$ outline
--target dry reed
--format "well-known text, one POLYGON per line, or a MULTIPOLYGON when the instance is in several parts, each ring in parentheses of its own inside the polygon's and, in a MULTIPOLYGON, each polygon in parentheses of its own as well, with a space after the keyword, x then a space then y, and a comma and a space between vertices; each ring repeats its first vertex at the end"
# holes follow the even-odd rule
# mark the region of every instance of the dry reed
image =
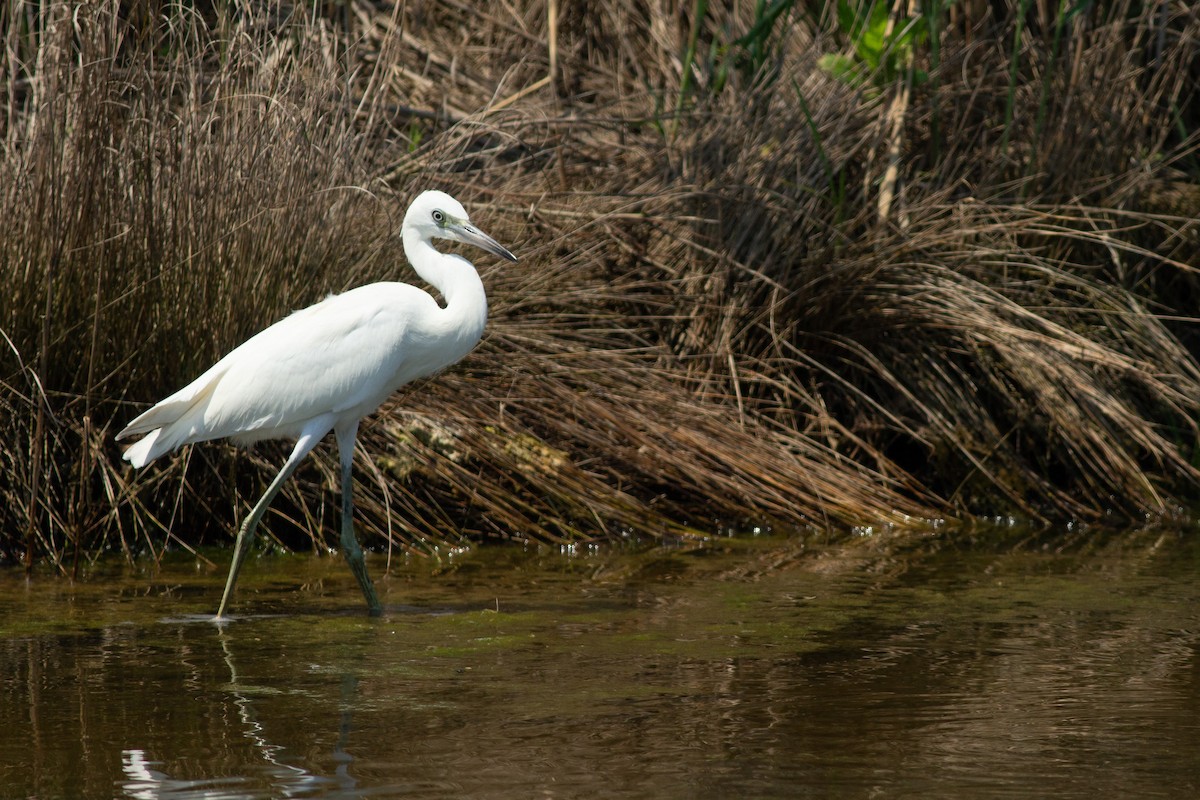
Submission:
MULTIPOLYGON (((905 103, 882 74, 859 86, 821 70, 818 56, 850 46, 827 14, 790 5, 755 44, 751 11, 713 10, 697 20, 691 3, 648 6, 617 0, 562 17, 539 1, 470 13, 453 0, 412 7, 353 0, 333 7, 241 2, 189 10, 155 3, 11 3, 4 5, 3 139, 0 172, 0 560, 47 559, 65 570, 79 557, 221 541, 279 464, 281 448, 262 446, 249 457, 206 444, 136 475, 123 466, 110 434, 140 408, 179 386, 253 331, 326 294, 375 279, 411 279, 392 233, 408 197, 428 185, 450 190, 523 258, 515 268, 483 265, 494 311, 485 343, 456 370, 404 393, 365 426, 358 475, 362 535, 369 547, 427 548, 482 537, 559 541, 598 536, 676 536, 762 524, 823 529, 997 513, 1099 519, 1169 514, 1194 495, 1199 475, 1191 463, 1200 390, 1186 299, 1195 297, 1197 12, 1173 5, 1164 15, 1134 3, 1020 26, 967 3, 906 65, 905 103)), ((284 544, 322 547, 336 508, 333 460, 324 451, 299 471, 266 525, 284 544)))

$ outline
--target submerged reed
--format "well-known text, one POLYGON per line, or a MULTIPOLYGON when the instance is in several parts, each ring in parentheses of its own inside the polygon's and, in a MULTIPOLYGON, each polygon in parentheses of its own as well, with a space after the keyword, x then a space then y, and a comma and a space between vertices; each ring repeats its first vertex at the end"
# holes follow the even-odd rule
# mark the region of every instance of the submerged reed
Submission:
MULTIPOLYGON (((238 342, 295 308, 371 279, 413 280, 391 235, 410 196, 431 185, 451 191, 523 258, 518 266, 484 270, 494 312, 483 345, 457 369, 404 394, 364 426, 358 493, 365 544, 416 550, 482 536, 553 541, 599 536, 675 536, 759 524, 826 529, 995 513, 1098 519, 1168 514, 1195 495, 1194 443, 1200 386, 1189 302, 1195 298, 1198 13, 1186 7, 1120 7, 1003 18, 969 4, 947 10, 887 66, 839 75, 821 67, 823 54, 862 58, 835 18, 785 4, 758 15, 680 1, 663 14, 620 0, 560 18, 536 0, 466 20, 456 4, 299 6, 270 2, 160 8, 156 3, 11 3, 5 4, 0 196, 0 560, 71 564, 112 549, 133 553, 223 540, 285 454, 271 445, 235 458, 229 445, 201 445, 138 475, 122 464, 111 434, 146 404, 181 386, 238 342)), ((337 508, 335 459, 325 451, 299 470, 265 524, 284 545, 323 548, 337 508)), ((905 19, 888 18, 886 32, 918 30, 905 19)))

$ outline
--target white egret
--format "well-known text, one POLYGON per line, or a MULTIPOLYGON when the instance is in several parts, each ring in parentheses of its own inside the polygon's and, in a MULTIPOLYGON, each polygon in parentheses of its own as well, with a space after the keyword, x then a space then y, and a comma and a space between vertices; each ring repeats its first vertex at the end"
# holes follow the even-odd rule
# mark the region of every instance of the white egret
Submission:
POLYGON ((239 529, 232 561, 217 617, 226 615, 241 565, 265 509, 304 456, 331 430, 336 433, 341 467, 343 553, 360 586, 372 615, 380 614, 381 607, 353 529, 351 466, 359 422, 402 385, 444 369, 469 353, 481 338, 488 312, 484 286, 472 264, 461 256, 437 252, 431 240, 439 238, 472 244, 515 263, 517 257, 472 224, 462 205, 446 193, 426 190, 408 208, 401 229, 404 251, 418 275, 442 295, 444 307, 422 289, 398 282, 373 283, 333 296, 280 320, 240 345, 190 384, 140 415, 118 434, 116 439, 145 434, 125 451, 124 458, 137 468, 185 444, 229 437, 240 445, 274 437, 296 440, 291 455, 239 529))

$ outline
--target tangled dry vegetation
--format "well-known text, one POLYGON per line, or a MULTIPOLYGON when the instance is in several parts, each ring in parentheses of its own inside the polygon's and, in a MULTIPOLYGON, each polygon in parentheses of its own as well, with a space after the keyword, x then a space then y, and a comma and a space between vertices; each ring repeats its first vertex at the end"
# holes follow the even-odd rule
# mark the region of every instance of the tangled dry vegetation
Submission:
MULTIPOLYGON (((457 369, 402 394, 364 426, 359 462, 360 535, 368 546, 416 548, 481 536, 545 540, 628 535, 675 535, 756 524, 827 529, 998 513, 1043 518, 1124 519, 1170 514, 1196 496, 1195 440, 1200 387, 1193 332, 1200 194, 1196 128, 1200 13, 1190 3, 1108 4, 1055 14, 1050 4, 963 2, 937 11, 935 26, 871 60, 857 31, 825 5, 605 1, 558 14, 556 2, 280 3, 8 2, 4 4, 0 200, 0 560, 47 559, 61 566, 118 547, 129 553, 222 540, 282 461, 283 447, 199 446, 135 475, 121 460, 111 435, 147 403, 167 395, 257 329, 329 293, 377 279, 413 280, 393 234, 408 199, 430 185, 450 191, 523 260, 513 268, 479 261, 494 309, 484 344, 457 369), (828 69, 830 53, 859 70, 851 75, 828 69)), ((336 510, 335 457, 325 451, 300 469, 266 524, 282 542, 323 547, 336 510)), ((889 4, 887 36, 907 24, 889 4)))

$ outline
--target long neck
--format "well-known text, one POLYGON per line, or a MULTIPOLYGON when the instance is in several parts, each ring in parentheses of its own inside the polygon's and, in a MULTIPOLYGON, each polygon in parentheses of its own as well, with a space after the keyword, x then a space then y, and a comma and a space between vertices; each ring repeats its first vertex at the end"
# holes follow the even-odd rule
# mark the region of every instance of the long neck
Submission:
POLYGON ((439 253, 430 242, 406 230, 403 236, 405 253, 417 274, 440 293, 444 301, 444 309, 448 322, 453 325, 467 338, 477 339, 482 333, 487 314, 487 300, 483 284, 473 266, 465 259, 456 255, 439 253))

